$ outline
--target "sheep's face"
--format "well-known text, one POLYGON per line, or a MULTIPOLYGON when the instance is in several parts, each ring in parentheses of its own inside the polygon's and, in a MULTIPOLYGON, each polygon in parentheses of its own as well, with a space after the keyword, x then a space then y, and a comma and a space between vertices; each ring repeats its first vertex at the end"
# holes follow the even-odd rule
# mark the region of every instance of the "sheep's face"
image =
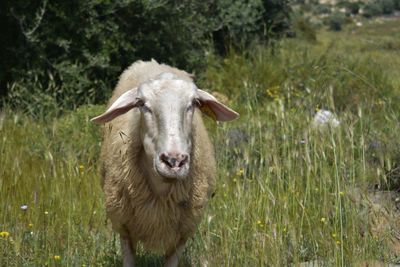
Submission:
POLYGON ((219 121, 229 121, 239 117, 237 113, 221 103, 211 95, 204 91, 199 89, 191 82, 179 79, 174 74, 168 73, 162 73, 157 77, 142 84, 137 88, 133 88, 125 92, 116 99, 106 112, 92 119, 92 121, 99 123, 106 123, 134 108, 139 108, 141 113, 141 123, 140 131, 141 139, 148 162, 152 163, 153 170, 169 182, 178 179, 184 179, 189 173, 190 159, 192 144, 192 124, 195 107, 200 106, 202 110, 207 110, 206 114, 219 121))
POLYGON ((170 74, 163 74, 160 79, 155 79, 141 85, 138 89, 139 108, 142 116, 141 123, 141 137, 147 158, 152 161, 155 171, 167 181, 173 181, 173 179, 181 179, 186 178, 189 172, 191 148, 192 147, 191 138, 193 114, 198 101, 196 97, 197 88, 193 83, 173 78, 170 74))

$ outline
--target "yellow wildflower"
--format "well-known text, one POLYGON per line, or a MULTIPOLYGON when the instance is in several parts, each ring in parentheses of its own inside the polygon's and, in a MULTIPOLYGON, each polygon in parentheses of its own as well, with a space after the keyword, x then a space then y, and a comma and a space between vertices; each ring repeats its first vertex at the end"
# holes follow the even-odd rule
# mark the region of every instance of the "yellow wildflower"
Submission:
POLYGON ((31 224, 30 222, 28 225, 29 228, 32 228, 33 226, 32 222, 31 224))
POLYGON ((336 240, 336 244, 339 245, 342 243, 338 240, 336 240))
POLYGON ((58 261, 61 260, 61 256, 57 255, 54 255, 54 260, 58 261))
POLYGON ((326 223, 326 218, 324 217, 322 217, 320 221, 323 223, 326 223))
POLYGON ((44 214, 47 215, 50 213, 47 211, 45 211, 44 214))
POLYGON ((240 168, 242 169, 240 169, 236 172, 236 176, 242 176, 244 173, 244 169, 240 168))
POLYGON ((3 232, 0 232, 0 237, 5 238, 7 238, 9 236, 9 232, 5 231, 1 231, 3 232))

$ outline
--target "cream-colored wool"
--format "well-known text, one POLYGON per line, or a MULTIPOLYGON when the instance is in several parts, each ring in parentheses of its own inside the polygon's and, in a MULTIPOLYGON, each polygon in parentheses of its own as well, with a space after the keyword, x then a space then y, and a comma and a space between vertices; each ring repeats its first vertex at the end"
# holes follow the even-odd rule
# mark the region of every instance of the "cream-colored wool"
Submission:
MULTIPOLYGON (((192 148, 189 175, 186 179, 163 185, 168 187, 167 194, 157 194, 143 166, 148 166, 140 139, 140 111, 133 109, 105 124, 103 132, 103 141, 101 155, 102 165, 102 184, 104 192, 107 215, 111 221, 114 229, 124 237, 129 236, 133 245, 140 241, 146 249, 156 250, 170 255, 178 246, 183 244, 194 234, 204 212, 205 207, 210 196, 214 189, 216 169, 213 147, 202 120, 201 112, 196 108, 193 119, 192 138, 192 148)), ((166 65, 159 64, 155 61, 147 62, 138 61, 132 65, 122 74, 108 106, 109 106, 123 93, 156 76, 163 72, 171 72, 177 75, 182 79, 192 81, 189 74, 166 65)))

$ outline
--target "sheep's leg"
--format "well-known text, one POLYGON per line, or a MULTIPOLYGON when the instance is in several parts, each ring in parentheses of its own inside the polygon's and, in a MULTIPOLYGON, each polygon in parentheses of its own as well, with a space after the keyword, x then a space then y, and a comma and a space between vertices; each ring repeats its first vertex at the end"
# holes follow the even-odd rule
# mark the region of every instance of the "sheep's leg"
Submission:
POLYGON ((178 245, 177 248, 170 253, 167 253, 166 257, 166 261, 164 267, 177 267, 179 262, 179 258, 184 250, 186 241, 178 245))
POLYGON ((135 265, 135 258, 134 260, 135 255, 135 251, 133 247, 132 248, 132 243, 129 237, 123 236, 121 236, 121 245, 123 260, 123 267, 134 267, 135 265))

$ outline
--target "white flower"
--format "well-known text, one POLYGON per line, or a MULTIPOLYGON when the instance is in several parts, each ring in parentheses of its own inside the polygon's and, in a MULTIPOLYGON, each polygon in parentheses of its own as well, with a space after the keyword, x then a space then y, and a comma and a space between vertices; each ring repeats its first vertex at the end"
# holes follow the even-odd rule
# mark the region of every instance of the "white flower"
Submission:
POLYGON ((25 211, 26 210, 28 209, 28 205, 24 204, 25 205, 21 205, 20 208, 25 211))
POLYGON ((315 115, 313 121, 313 126, 316 127, 323 127, 327 125, 329 125, 333 127, 335 127, 339 126, 340 122, 337 118, 335 114, 334 115, 331 111, 320 109, 315 115))

